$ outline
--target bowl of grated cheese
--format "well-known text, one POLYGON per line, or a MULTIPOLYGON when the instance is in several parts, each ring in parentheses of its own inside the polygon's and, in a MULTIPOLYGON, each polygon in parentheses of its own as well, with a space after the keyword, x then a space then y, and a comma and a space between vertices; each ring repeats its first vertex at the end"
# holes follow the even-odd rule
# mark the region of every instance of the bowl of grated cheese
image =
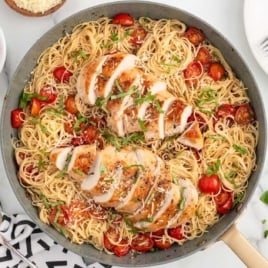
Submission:
POLYGON ((23 15, 35 17, 44 16, 52 13, 59 9, 65 2, 67 0, 5 0, 6 3, 14 10, 19 13, 23 15))

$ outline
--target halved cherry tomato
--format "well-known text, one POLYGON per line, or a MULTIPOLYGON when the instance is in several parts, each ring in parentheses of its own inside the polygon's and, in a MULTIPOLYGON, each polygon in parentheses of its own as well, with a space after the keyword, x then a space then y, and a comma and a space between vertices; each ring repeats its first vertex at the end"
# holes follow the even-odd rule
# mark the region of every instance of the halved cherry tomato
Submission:
POLYGON ((93 144, 91 143, 95 142, 99 135, 98 129, 94 126, 89 126, 83 131, 81 136, 84 143, 87 144, 93 144))
POLYGON ((172 242, 167 239, 162 239, 163 238, 159 239, 154 239, 155 246, 159 249, 167 249, 171 247, 172 243, 172 242))
POLYGON ((221 182, 218 176, 219 175, 214 174, 209 176, 205 175, 200 178, 198 182, 198 186, 201 192, 204 193, 216 194, 220 191, 221 187, 221 182))
POLYGON ((235 120, 238 124, 243 125, 249 124, 250 123, 254 121, 255 117, 254 112, 252 108, 249 104, 244 104, 240 106, 239 106, 236 111, 235 116, 235 120))
POLYGON ((168 234, 172 237, 178 240, 180 240, 184 239, 184 237, 182 233, 181 226, 178 226, 174 228, 171 228, 168 230, 168 234))
POLYGON ((37 98, 33 98, 31 102, 31 115, 36 116, 38 116, 42 106, 42 102, 38 99, 37 98))
POLYGON ((116 15, 115 15, 112 20, 112 23, 117 24, 119 24, 123 26, 132 26, 134 23, 134 18, 127 13, 120 13, 116 15))
POLYGON ((147 252, 152 249, 154 245, 154 241, 149 235, 145 234, 139 234, 132 240, 131 247, 131 248, 137 251, 142 252, 147 252))
POLYGON ((65 103, 65 107, 66 111, 67 111, 72 114, 77 114, 78 112, 78 111, 75 101, 75 96, 71 95, 70 95, 66 98, 65 103))
POLYGON ((209 63, 211 59, 211 55, 208 49, 204 47, 201 47, 198 51, 197 53, 196 60, 200 62, 204 65, 210 64, 209 63))
POLYGON ((41 102, 48 103, 52 103, 56 100, 57 96, 56 90, 55 87, 48 85, 47 85, 43 87, 40 91, 39 95, 43 97, 46 97, 46 100, 41 102))
POLYGON ((222 190, 219 194, 214 197, 214 200, 216 204, 217 208, 217 212, 220 214, 225 214, 229 212, 232 209, 233 205, 233 197, 231 192, 228 192, 224 190, 222 190))
POLYGON ((225 73, 225 70, 222 64, 218 62, 213 62, 209 65, 208 70, 208 75, 215 81, 221 80, 225 73))
POLYGON ((186 80, 186 83, 190 86, 196 86, 198 81, 199 76, 202 74, 202 68, 200 63, 196 61, 194 61, 190 63, 184 71, 184 76, 186 80))
POLYGON ((215 114, 216 117, 224 117, 229 115, 233 115, 234 116, 236 112, 236 107, 233 105, 229 104, 225 103, 227 104, 221 104, 218 108, 215 114))
POLYGON ((53 74, 54 78, 59 82, 61 82, 68 83, 70 78, 73 74, 73 73, 69 71, 63 66, 59 66, 54 69, 53 74))
POLYGON ((158 230, 154 232, 152 232, 152 235, 155 236, 160 237, 164 235, 164 229, 159 229, 161 230, 158 230))
POLYGON ((198 46, 200 43, 204 41, 205 37, 205 36, 202 31, 194 27, 189 27, 185 33, 184 32, 184 37, 186 37, 194 46, 198 46))
POLYGON ((23 109, 18 108, 11 111, 11 124, 13 128, 18 128, 22 127, 25 117, 25 115, 23 111, 21 110, 23 109))
POLYGON ((49 221, 51 224, 56 223, 61 225, 64 226, 69 222, 69 217, 67 207, 64 205, 59 205, 61 206, 57 206, 52 209, 49 215, 49 221))
POLYGON ((131 248, 130 247, 127 243, 127 240, 123 239, 120 243, 120 245, 118 245, 114 246, 113 251, 116 256, 121 257, 122 257, 128 254, 131 248))
POLYGON ((136 29, 135 29, 131 35, 131 42, 135 45, 140 45, 144 43, 145 38, 147 34, 146 30, 141 26, 136 29))

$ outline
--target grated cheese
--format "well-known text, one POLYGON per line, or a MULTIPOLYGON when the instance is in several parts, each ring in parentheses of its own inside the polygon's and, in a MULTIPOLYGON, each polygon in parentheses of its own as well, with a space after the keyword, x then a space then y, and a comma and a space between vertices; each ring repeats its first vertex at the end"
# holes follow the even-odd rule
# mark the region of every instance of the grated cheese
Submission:
POLYGON ((39 13, 39 12, 43 13, 57 5, 61 3, 63 1, 61 0, 14 0, 15 4, 20 8, 27 10, 34 13, 39 13))

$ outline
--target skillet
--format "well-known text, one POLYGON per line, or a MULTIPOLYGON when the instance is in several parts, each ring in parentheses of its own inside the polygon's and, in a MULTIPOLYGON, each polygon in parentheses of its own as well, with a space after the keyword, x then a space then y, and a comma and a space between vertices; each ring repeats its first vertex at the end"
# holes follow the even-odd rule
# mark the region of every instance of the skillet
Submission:
POLYGON ((64 20, 50 30, 34 44, 22 60, 17 69, 12 79, 4 102, 1 119, 1 145, 3 159, 6 172, 16 196, 26 212, 36 224, 54 240, 66 248, 92 261, 96 261, 111 265, 116 265, 125 267, 130 266, 150 266, 174 261, 187 256, 205 248, 219 239, 224 239, 224 241, 231 244, 234 249, 247 264, 249 266, 256 265, 253 267, 268 267, 267 263, 258 253, 254 252, 237 231, 235 227, 235 222, 246 207, 258 183, 263 167, 267 143, 266 138, 267 132, 265 114, 262 100, 253 76, 240 55, 224 37, 212 27, 205 22, 194 16, 186 12, 170 6, 149 2, 131 0, 103 4, 82 11, 64 20), (17 168, 14 157, 11 141, 11 137, 17 134, 8 122, 10 122, 10 112, 17 107, 20 95, 25 84, 30 77, 31 70, 35 67, 37 59, 43 50, 58 40, 64 33, 69 32, 76 25, 84 21, 93 20, 103 16, 113 17, 116 13, 126 12, 135 17, 144 16, 148 16, 154 18, 175 18, 180 20, 187 24, 201 29, 213 45, 220 49, 225 58, 239 78, 244 82, 260 125, 259 131, 260 135, 257 150, 257 167, 252 174, 249 180, 246 197, 243 204, 223 217, 219 222, 214 225, 201 237, 187 242, 182 246, 173 246, 167 250, 143 254, 133 258, 129 255, 121 258, 101 252, 89 245, 79 245, 73 244, 53 228, 41 222, 38 216, 37 210, 32 206, 31 201, 26 195, 17 178, 17 168), (250 263, 251 259, 255 262, 250 263))

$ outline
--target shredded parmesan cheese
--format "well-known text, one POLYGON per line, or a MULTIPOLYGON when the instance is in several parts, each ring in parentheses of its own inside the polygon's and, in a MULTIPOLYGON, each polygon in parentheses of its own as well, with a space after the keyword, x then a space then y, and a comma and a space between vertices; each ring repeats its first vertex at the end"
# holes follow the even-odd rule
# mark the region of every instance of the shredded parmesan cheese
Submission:
POLYGON ((15 4, 19 7, 34 13, 39 13, 39 12, 43 13, 57 5, 61 3, 63 1, 61 0, 14 0, 15 4))

